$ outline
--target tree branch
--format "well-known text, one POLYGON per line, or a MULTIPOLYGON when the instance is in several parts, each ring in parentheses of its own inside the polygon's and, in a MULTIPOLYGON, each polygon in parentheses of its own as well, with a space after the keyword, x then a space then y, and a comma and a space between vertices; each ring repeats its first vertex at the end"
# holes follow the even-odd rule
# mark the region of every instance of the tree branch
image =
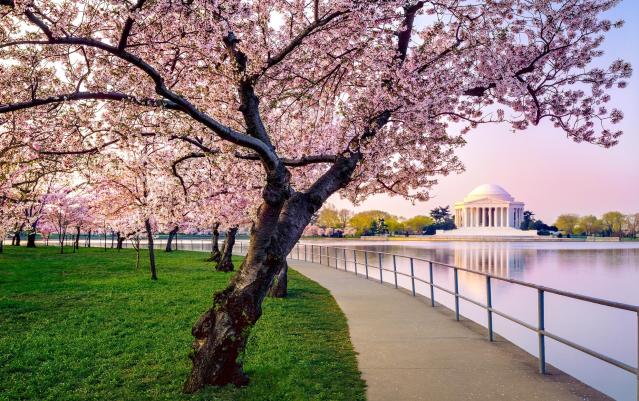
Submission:
POLYGON ((269 57, 266 64, 261 71, 253 76, 251 80, 255 80, 265 73, 268 69, 282 61, 285 57, 298 47, 306 37, 310 36, 316 29, 321 27, 338 17, 347 13, 347 11, 336 11, 319 18, 315 18, 314 22, 310 24, 299 33, 292 41, 273 57, 269 57))
POLYGON ((404 19, 403 23, 404 29, 398 32, 398 54, 397 58, 403 62, 407 55, 408 48, 412 34, 413 25, 416 14, 424 5, 425 1, 419 1, 412 5, 408 6, 404 6, 404 19))
MULTIPOLYGON (((119 50, 123 50, 126 48, 129 35, 133 26, 135 22, 134 18, 128 17, 125 22, 119 42, 117 47, 119 50)), ((146 0, 138 0, 137 2, 129 11, 133 13, 142 8, 146 0)))
POLYGON ((172 171, 174 176, 178 179, 182 187, 185 197, 188 193, 183 177, 178 173, 177 168, 178 164, 190 159, 195 158, 201 158, 207 156, 203 153, 193 152, 181 157, 173 162, 171 166, 172 171))
MULTIPOLYGON (((283 164, 288 167, 301 167, 313 164, 328 163, 333 163, 337 160, 338 156, 335 155, 323 154, 321 155, 315 155, 305 156, 298 158, 282 158, 280 159, 283 164)), ((235 157, 245 160, 259 160, 258 155, 254 154, 243 154, 236 152, 235 157)))
MULTIPOLYGON (((28 8, 24 15, 42 30, 49 40, 40 44, 61 45, 76 45, 90 47, 104 51, 117 57, 131 64, 146 74, 155 83, 155 92, 179 106, 177 110, 182 111, 214 132, 219 137, 237 145, 251 149, 260 155, 261 159, 268 171, 275 171, 280 164, 276 154, 271 146, 258 139, 234 130, 216 120, 209 115, 181 96, 168 89, 161 75, 156 69, 139 57, 116 47, 92 38, 68 36, 59 37, 49 36, 51 32, 43 21, 36 17, 28 8)), ((13 6, 13 3, 7 5, 13 6)))
POLYGON ((119 139, 116 139, 99 146, 96 146, 92 148, 74 151, 38 151, 39 154, 46 155, 73 155, 90 154, 97 153, 101 150, 115 143, 119 142, 119 139))
POLYGON ((158 99, 142 99, 122 93, 114 92, 74 92, 76 93, 65 94, 39 99, 33 99, 29 101, 0 105, 0 114, 31 108, 54 103, 61 103, 66 101, 89 100, 97 100, 124 101, 143 106, 162 107, 174 110, 181 110, 178 105, 170 101, 158 99))

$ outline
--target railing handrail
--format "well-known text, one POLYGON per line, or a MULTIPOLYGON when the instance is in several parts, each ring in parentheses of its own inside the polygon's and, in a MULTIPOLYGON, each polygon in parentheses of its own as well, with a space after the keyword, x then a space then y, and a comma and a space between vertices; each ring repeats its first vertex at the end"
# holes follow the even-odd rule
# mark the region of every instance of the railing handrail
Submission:
MULTIPOLYGON (((562 290, 515 279, 508 278, 479 271, 473 269, 465 268, 434 260, 423 258, 377 251, 345 247, 339 247, 326 245, 299 243, 302 245, 309 245, 342 250, 370 253, 374 253, 391 256, 416 260, 434 264, 440 266, 467 272, 474 274, 531 288, 562 296, 581 300, 606 306, 625 310, 633 312, 639 312, 639 305, 635 305, 593 297, 585 295, 562 290)), ((383 270, 392 271, 389 268, 383 270)))

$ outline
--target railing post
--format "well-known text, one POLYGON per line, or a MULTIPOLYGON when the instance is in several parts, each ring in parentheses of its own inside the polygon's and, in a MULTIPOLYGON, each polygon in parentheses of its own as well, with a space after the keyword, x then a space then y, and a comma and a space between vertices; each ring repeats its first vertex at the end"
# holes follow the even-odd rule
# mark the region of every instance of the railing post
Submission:
POLYGON ((311 244, 311 262, 314 263, 314 244, 311 244))
POLYGON ((492 305, 491 277, 486 275, 486 283, 487 305, 487 322, 489 333, 489 339, 491 342, 494 341, 493 328, 492 305))
POLYGON ((239 240, 240 244, 240 255, 242 254, 243 250, 243 243, 240 241, 239 240))
POLYGON ((322 262, 322 246, 320 245, 318 246, 319 252, 319 263, 321 266, 322 262))
POLYGON ((429 260, 429 266, 430 286, 430 290, 431 306, 435 308, 434 288, 434 283, 433 266, 433 262, 429 260))
POLYGON ((370 278, 369 277, 368 268, 368 252, 364 250, 365 262, 365 271, 366 279, 370 278))
POLYGON ((379 269, 380 279, 380 283, 383 283, 383 275, 382 258, 382 254, 380 253, 378 253, 379 269))
POLYGON ((347 257, 346 248, 344 248, 343 250, 344 264, 344 268, 346 272, 347 270, 347 257))
POLYGON ((459 313, 459 286, 458 273, 458 269, 454 267, 454 283, 455 303, 455 317, 458 322, 460 320, 459 313))
POLYGON ((415 296, 416 294, 415 288, 414 271, 414 262, 412 256, 410 259, 410 265, 411 279, 412 291, 412 295, 415 296))
POLYGON ((357 277, 358 272, 357 267, 357 256, 356 249, 354 249, 353 252, 354 260, 354 264, 355 274, 357 277))
POLYGON ((397 279, 397 270, 396 259, 396 255, 393 254, 393 266, 394 278, 394 282, 395 288, 398 288, 397 279))
POLYGON ((308 245, 304 244, 304 261, 307 261, 307 246, 308 245))
POLYGON ((544 290, 538 288, 538 327, 539 349, 539 371, 542 375, 546 373, 545 355, 545 335, 541 332, 545 330, 544 313, 544 290))

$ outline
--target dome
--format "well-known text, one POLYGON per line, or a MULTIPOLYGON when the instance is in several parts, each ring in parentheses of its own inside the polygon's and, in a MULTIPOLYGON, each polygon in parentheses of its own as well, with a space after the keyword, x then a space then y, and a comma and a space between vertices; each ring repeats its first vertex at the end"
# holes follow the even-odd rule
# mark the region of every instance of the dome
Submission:
POLYGON ((482 184, 474 189, 464 198, 464 202, 470 202, 481 199, 489 198, 512 202, 514 199, 507 191, 500 186, 495 184, 482 184))

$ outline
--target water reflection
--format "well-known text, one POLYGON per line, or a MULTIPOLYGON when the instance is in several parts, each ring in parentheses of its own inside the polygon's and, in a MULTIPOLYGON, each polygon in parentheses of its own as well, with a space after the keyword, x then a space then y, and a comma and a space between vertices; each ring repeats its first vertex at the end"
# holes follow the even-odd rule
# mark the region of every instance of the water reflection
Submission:
POLYGON ((460 242, 453 250, 453 259, 452 264, 456 266, 481 272, 508 278, 515 277, 524 270, 525 260, 522 253, 516 252, 510 247, 508 243, 489 243, 483 246, 477 246, 477 244, 460 242))

